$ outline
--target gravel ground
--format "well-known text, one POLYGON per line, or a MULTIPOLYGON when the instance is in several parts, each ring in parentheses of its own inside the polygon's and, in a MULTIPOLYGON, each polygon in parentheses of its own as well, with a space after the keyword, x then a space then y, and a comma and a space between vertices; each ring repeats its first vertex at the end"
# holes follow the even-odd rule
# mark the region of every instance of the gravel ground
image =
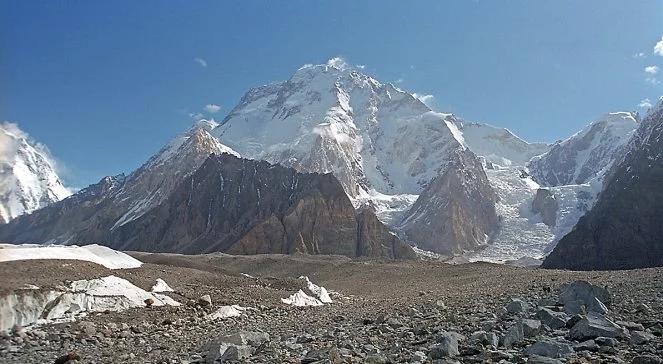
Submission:
POLYGON ((468 362, 593 363, 613 362, 656 363, 663 355, 663 268, 607 272, 575 272, 519 268, 483 263, 452 265, 432 261, 408 262, 353 261, 343 257, 298 256, 232 256, 221 254, 190 256, 167 254, 130 253, 146 263, 141 268, 111 271, 95 264, 72 261, 41 261, 0 263, 0 293, 4 295, 26 284, 33 284, 43 288, 63 285, 65 281, 117 275, 148 291, 158 277, 164 279, 176 292, 168 295, 183 304, 179 307, 154 307, 93 314, 73 322, 47 325, 9 333, 0 338, 0 363, 53 363, 59 357, 73 351, 79 358, 78 363, 171 363, 212 362, 220 354, 207 354, 238 340, 235 352, 226 354, 237 362, 310 363, 468 362), (563 307, 556 304, 561 286, 577 280, 584 280, 608 289, 612 296, 607 318, 618 324, 623 332, 615 341, 598 337, 590 343, 571 338, 570 325, 586 317, 562 314, 563 307), (280 300, 302 288, 301 274, 333 292, 334 303, 320 307, 299 308, 285 305, 280 300), (510 340, 517 328, 536 320, 538 313, 544 306, 563 316, 566 327, 552 328, 545 323, 535 332, 510 340), (212 321, 205 317, 220 306, 232 304, 256 308, 239 317, 212 321), (522 310, 505 310, 513 299, 523 300, 522 310), (201 306, 197 300, 205 294, 211 295, 211 306, 201 306), (550 349, 541 352, 531 348, 536 342, 550 349), (256 337, 242 342, 241 337, 256 337), (571 352, 562 354, 567 346, 571 352))

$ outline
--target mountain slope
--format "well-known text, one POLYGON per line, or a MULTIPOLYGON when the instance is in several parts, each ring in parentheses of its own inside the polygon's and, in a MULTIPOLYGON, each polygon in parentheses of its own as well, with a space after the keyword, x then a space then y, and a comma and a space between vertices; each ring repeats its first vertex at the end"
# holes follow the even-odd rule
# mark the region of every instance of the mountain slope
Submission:
POLYGON ((550 145, 543 143, 529 143, 520 138, 507 129, 495 127, 484 123, 468 122, 454 117, 454 123, 461 133, 463 141, 469 148, 473 152, 478 156, 482 157, 488 162, 502 166, 520 165, 524 165, 535 156, 543 154, 550 150, 550 145))
POLYGON ((663 215, 663 138, 663 101, 647 115, 638 128, 633 138, 627 146, 627 153, 612 169, 608 174, 605 186, 593 208, 579 221, 572 231, 561 240, 543 263, 544 268, 561 268, 583 270, 608 269, 625 269, 663 265, 663 225, 660 220, 663 215))
POLYGON ((45 148, 41 145, 32 143, 27 135, 20 130, 15 124, 3 123, 0 126, 0 223, 6 222, 20 215, 30 212, 67 197, 70 193, 63 185, 55 171, 53 161, 45 148))
POLYGON ((351 203, 338 182, 331 174, 301 174, 292 169, 258 161, 242 159, 225 154, 220 156, 212 156, 192 175, 183 182, 164 203, 138 219, 122 226, 113 238, 113 245, 120 249, 136 249, 146 251, 173 251, 193 253, 220 251, 236 254, 294 253, 319 254, 338 254, 352 257, 363 256, 395 258, 410 258, 414 256, 410 248, 395 238, 380 222, 366 229, 360 234, 359 227, 367 224, 360 222, 351 203), (375 248, 376 239, 367 238, 375 232, 381 241, 387 233, 386 249, 375 248))
POLYGON ((601 177, 619 156, 623 151, 623 147, 629 140, 638 125, 638 118, 636 114, 627 112, 616 112, 607 114, 591 124, 578 133, 563 141, 556 143, 549 152, 533 158, 528 165, 529 171, 535 181, 545 186, 554 186, 586 183, 597 177, 601 177))
POLYGON ((36 211, 31 215, 16 220, 0 229, 0 240, 12 242, 48 243, 78 243, 83 244, 107 242, 111 231, 131 221, 162 202, 181 181, 196 170, 211 153, 236 153, 221 144, 207 132, 213 126, 208 123, 199 123, 173 140, 142 166, 128 176, 121 175, 110 177, 106 177, 96 184, 88 187, 59 203, 36 211))

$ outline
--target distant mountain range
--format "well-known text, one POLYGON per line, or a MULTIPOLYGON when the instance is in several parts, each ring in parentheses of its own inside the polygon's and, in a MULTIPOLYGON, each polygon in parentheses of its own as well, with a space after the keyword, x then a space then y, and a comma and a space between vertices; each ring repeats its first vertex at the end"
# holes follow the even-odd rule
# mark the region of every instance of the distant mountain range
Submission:
POLYGON ((196 252, 222 251, 240 254, 285 253, 340 254, 356 257, 413 258, 412 246, 443 255, 464 255, 471 260, 507 261, 524 257, 543 258, 575 225, 579 218, 592 208, 606 185, 619 174, 614 164, 640 149, 632 136, 645 133, 637 115, 626 111, 607 114, 569 138, 552 145, 526 142, 507 130, 433 111, 412 94, 379 81, 343 63, 334 60, 326 64, 303 66, 289 80, 249 90, 222 122, 199 120, 192 128, 166 145, 161 151, 128 176, 109 177, 59 202, 48 201, 51 205, 0 227, 0 240, 19 242, 101 243, 125 250, 196 252))

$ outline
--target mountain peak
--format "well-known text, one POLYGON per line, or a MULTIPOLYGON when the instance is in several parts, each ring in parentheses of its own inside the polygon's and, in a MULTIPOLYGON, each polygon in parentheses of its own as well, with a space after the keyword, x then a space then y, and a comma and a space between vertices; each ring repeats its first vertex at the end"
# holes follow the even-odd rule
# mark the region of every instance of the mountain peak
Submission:
POLYGON ((0 124, 0 222, 6 222, 22 214, 27 213, 45 206, 50 203, 63 199, 71 194, 63 185, 56 172, 54 162, 48 151, 43 145, 33 142, 28 135, 18 128, 16 124, 4 122, 0 124))

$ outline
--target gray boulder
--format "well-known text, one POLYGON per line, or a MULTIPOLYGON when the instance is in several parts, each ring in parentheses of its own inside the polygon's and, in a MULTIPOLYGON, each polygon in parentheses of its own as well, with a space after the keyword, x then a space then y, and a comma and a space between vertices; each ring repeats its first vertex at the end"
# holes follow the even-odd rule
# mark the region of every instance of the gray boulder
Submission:
POLYGON ((495 333, 491 332, 481 331, 477 331, 472 334, 470 338, 470 342, 481 344, 485 346, 492 346, 495 348, 497 348, 499 344, 499 338, 495 333))
POLYGON ((518 322, 507 330, 507 331, 502 338, 502 345, 506 348, 511 348, 515 344, 524 340, 524 336, 523 327, 522 323, 518 322))
POLYGON ((568 344, 546 339, 546 340, 539 341, 532 345, 528 347, 524 352, 528 355, 536 355, 551 358, 563 358, 569 356, 574 353, 574 349, 568 344))
POLYGON ((590 339, 594 339, 600 337, 610 337, 608 338, 622 337, 627 336, 623 329, 613 322, 606 318, 600 315, 589 313, 588 315, 576 323, 571 329, 569 333, 569 338, 580 341, 584 341, 590 339))
POLYGON ((535 316, 538 319, 544 324, 553 329, 558 329, 564 327, 566 323, 567 319, 567 315, 561 312, 556 312, 544 307, 539 309, 535 316))
POLYGON ((522 319, 521 322, 523 329, 524 338, 525 337, 534 337, 538 335, 541 329, 541 321, 537 320, 529 319, 522 319))
POLYGON ((602 314, 606 314, 611 302, 611 296, 607 289, 591 284, 585 281, 579 280, 564 286, 560 289, 559 300, 564 306, 566 313, 573 314, 582 313, 581 309, 583 305, 587 312, 594 312, 602 314))
POLYGON ((526 303, 520 299, 512 299, 506 307, 507 312, 514 314, 522 313, 528 309, 528 307, 527 303, 526 303))
POLYGON ((458 344, 458 334, 451 332, 443 332, 438 339, 438 344, 434 346, 431 350, 430 355, 432 359, 441 359, 449 357, 453 357, 459 355, 458 344))
POLYGON ((640 345, 645 344, 654 339, 655 337, 654 335, 648 332, 644 331, 632 331, 631 334, 631 338, 630 343, 636 345, 640 345))

